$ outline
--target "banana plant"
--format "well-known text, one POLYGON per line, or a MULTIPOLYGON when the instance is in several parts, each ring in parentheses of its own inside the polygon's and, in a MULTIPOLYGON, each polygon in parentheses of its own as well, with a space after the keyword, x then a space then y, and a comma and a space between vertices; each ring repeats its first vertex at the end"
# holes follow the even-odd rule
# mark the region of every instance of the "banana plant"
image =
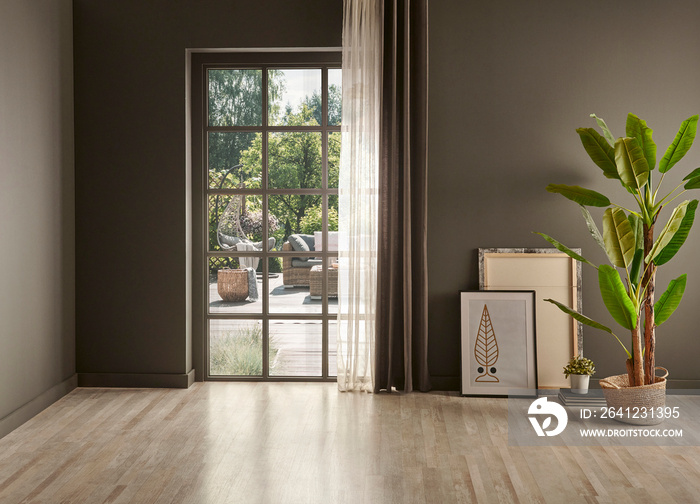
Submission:
POLYGON ((589 157, 602 170, 605 177, 619 181, 635 201, 634 209, 612 202, 608 197, 594 190, 561 184, 549 184, 547 191, 561 195, 579 205, 590 235, 605 253, 610 264, 596 265, 545 233, 537 233, 558 249, 574 259, 597 269, 599 286, 604 305, 615 321, 631 334, 631 352, 612 329, 585 316, 552 299, 546 299, 581 323, 607 332, 615 338, 627 354, 626 365, 630 385, 638 386, 654 382, 656 328, 668 319, 680 304, 686 285, 686 273, 673 280, 655 303, 656 270, 674 257, 686 240, 694 221, 698 200, 684 200, 673 209, 657 236, 655 231, 661 211, 688 191, 700 188, 700 167, 693 170, 673 189, 663 194, 661 189, 665 176, 689 151, 696 135, 698 114, 683 121, 676 136, 658 164, 659 181, 653 186, 657 147, 652 138, 653 130, 639 117, 629 113, 626 123, 626 136, 615 139, 604 120, 591 113, 602 133, 592 128, 580 128, 576 130, 589 157), (587 207, 605 207, 601 232, 587 207))

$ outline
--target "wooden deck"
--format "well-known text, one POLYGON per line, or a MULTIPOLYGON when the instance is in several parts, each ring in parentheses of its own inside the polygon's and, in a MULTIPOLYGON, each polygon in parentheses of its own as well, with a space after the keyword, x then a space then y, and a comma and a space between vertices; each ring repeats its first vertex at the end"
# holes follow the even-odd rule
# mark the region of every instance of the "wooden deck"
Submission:
MULTIPOLYGON (((276 358, 270 364, 270 375, 281 377, 317 377, 322 375, 322 320, 270 320, 270 331, 272 346, 277 349, 276 358)), ((311 299, 309 287, 286 288, 283 284, 283 277, 281 273, 277 276, 269 278, 270 306, 270 314, 307 314, 322 315, 322 299, 311 299)), ((209 282, 209 299, 210 313, 215 315, 228 313, 258 315, 262 313, 263 305, 262 301, 263 279, 258 276, 258 288, 259 296, 256 301, 224 302, 218 294, 216 282, 209 282)), ((225 333, 256 322, 240 321, 218 322, 210 328, 210 338, 214 339, 220 337, 225 333)), ((329 376, 335 376, 337 367, 336 360, 336 324, 334 320, 329 320, 329 376)), ((328 305, 328 312, 332 317, 337 311, 337 298, 330 297, 328 305)))

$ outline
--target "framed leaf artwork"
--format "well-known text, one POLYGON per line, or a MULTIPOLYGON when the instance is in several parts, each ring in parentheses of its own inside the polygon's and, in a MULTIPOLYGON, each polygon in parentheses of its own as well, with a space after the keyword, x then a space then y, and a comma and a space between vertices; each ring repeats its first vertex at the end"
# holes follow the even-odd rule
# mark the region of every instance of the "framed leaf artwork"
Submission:
POLYGON ((475 395, 508 396, 510 391, 537 390, 537 375, 535 321, 535 291, 460 291, 461 316, 461 395, 475 395))

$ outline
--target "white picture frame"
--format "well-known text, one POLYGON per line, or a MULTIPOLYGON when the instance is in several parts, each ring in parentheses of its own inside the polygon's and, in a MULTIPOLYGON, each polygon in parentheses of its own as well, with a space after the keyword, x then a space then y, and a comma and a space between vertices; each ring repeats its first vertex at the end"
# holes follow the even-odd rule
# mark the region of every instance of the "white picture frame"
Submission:
POLYGON ((462 395, 508 396, 510 392, 528 390, 533 391, 537 389, 537 368, 535 298, 535 291, 461 291, 460 295, 461 317, 461 385, 460 390, 462 395))

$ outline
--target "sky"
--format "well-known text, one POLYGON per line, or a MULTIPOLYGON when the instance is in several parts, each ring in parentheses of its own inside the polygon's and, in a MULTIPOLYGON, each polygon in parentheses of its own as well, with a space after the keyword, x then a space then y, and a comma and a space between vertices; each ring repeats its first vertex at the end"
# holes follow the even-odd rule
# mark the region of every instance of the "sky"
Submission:
MULTIPOLYGON (((295 113, 300 102, 305 98, 316 92, 320 94, 321 88, 321 73, 320 69, 288 69, 283 71, 286 83, 286 90, 282 97, 282 101, 283 105, 292 104, 295 113)), ((335 84, 340 87, 341 83, 341 69, 329 69, 329 84, 335 84)))

